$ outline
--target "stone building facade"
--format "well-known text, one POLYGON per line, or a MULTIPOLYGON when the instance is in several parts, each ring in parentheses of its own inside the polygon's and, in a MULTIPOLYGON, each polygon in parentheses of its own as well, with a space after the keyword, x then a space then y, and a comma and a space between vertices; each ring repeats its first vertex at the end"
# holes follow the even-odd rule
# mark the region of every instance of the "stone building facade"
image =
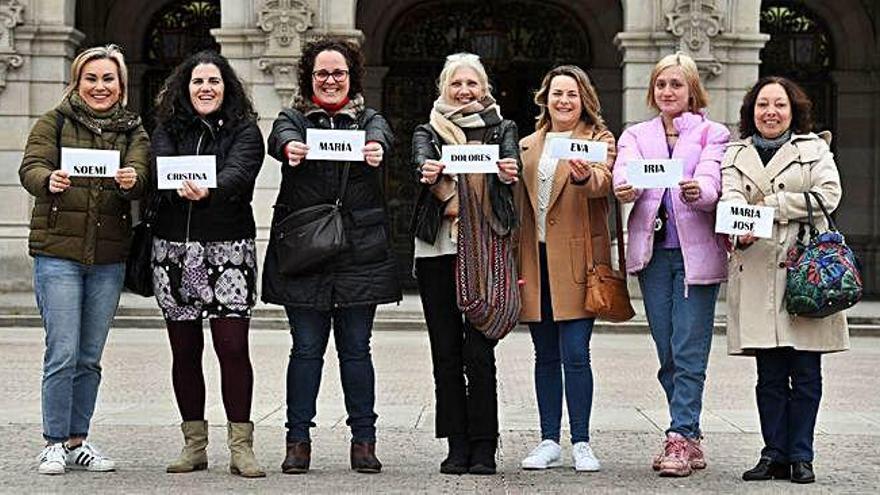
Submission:
MULTIPOLYGON (((250 89, 266 133, 279 109, 296 93, 295 69, 303 42, 321 35, 343 36, 361 43, 367 58, 366 101, 390 118, 399 139, 399 150, 387 160, 385 181, 402 278, 408 278, 411 245, 406 230, 414 193, 407 157, 410 133, 415 124, 425 120, 435 94, 434 79, 447 53, 465 50, 477 52, 485 59, 503 114, 518 121, 524 134, 531 131, 535 111, 530 98, 544 71, 559 63, 575 63, 587 69, 599 92, 605 117, 616 135, 627 125, 652 115, 645 102, 649 71, 659 57, 679 49, 696 58, 711 96, 710 117, 735 128, 743 93, 761 74, 786 74, 804 84, 815 101, 818 124, 835 132, 834 146, 844 185, 844 200, 836 216, 848 239, 862 255, 869 291, 880 295, 880 34, 880 3, 867 0, 535 0, 0 0, 0 227, 0 290, 25 289, 30 285, 31 261, 26 252, 27 227, 32 201, 18 183, 17 171, 26 137, 36 118, 57 104, 72 59, 82 47, 113 42, 123 47, 130 65, 130 105, 150 120, 152 99, 173 65, 198 48, 215 47, 228 57, 250 89)), ((280 176, 278 163, 267 157, 255 198, 260 246, 266 242, 270 214, 280 176)))

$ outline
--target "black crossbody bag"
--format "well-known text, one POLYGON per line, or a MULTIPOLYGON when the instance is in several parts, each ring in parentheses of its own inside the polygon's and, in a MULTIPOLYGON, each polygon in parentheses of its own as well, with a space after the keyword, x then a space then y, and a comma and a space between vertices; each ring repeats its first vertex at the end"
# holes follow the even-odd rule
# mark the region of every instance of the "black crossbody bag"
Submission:
POLYGON ((305 273, 333 258, 347 248, 341 208, 347 185, 351 162, 345 164, 338 196, 334 203, 315 205, 291 212, 272 228, 272 234, 277 245, 276 250, 280 272, 286 276, 293 276, 305 273))

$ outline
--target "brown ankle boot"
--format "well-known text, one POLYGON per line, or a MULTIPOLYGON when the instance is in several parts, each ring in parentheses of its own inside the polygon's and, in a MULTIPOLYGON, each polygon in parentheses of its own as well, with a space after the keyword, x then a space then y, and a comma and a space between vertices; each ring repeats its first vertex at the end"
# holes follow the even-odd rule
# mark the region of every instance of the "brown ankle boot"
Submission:
POLYGON ((364 442, 351 442, 350 457, 351 469, 361 473, 367 473, 372 474, 381 472, 382 465, 375 454, 375 442, 368 443, 364 442))
POLYGON ((303 441, 287 442, 287 451, 286 456, 281 466, 283 474, 304 474, 308 472, 310 465, 311 447, 310 442, 303 441))

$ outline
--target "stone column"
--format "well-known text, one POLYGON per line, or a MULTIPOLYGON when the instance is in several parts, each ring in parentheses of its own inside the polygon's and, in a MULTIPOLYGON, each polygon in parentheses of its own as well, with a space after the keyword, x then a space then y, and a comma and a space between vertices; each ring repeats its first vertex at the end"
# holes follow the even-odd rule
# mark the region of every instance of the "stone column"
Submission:
POLYGON ((4 128, 0 136, 0 290, 28 290, 32 285, 31 259, 27 254, 28 227, 33 199, 21 186, 17 173, 29 131, 37 118, 57 104, 68 77, 70 63, 84 35, 74 28, 76 0, 0 0, 0 116, 4 128))

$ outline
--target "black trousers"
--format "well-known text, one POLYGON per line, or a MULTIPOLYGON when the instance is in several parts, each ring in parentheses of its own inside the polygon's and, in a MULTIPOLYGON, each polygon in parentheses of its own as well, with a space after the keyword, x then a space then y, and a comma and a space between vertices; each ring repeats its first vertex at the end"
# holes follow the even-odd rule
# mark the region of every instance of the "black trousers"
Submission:
POLYGON ((801 351, 788 347, 783 348, 761 349, 756 351, 758 379, 756 394, 762 433, 765 444, 761 454, 778 462, 812 461, 814 432, 822 394, 821 354, 817 352, 801 351))
POLYGON ((436 401, 436 438, 443 438, 453 435, 466 435, 471 440, 495 439, 498 435, 497 383, 494 350, 497 340, 488 339, 465 319, 457 306, 455 288, 455 254, 436 257, 415 259, 417 279, 430 340, 436 401))

